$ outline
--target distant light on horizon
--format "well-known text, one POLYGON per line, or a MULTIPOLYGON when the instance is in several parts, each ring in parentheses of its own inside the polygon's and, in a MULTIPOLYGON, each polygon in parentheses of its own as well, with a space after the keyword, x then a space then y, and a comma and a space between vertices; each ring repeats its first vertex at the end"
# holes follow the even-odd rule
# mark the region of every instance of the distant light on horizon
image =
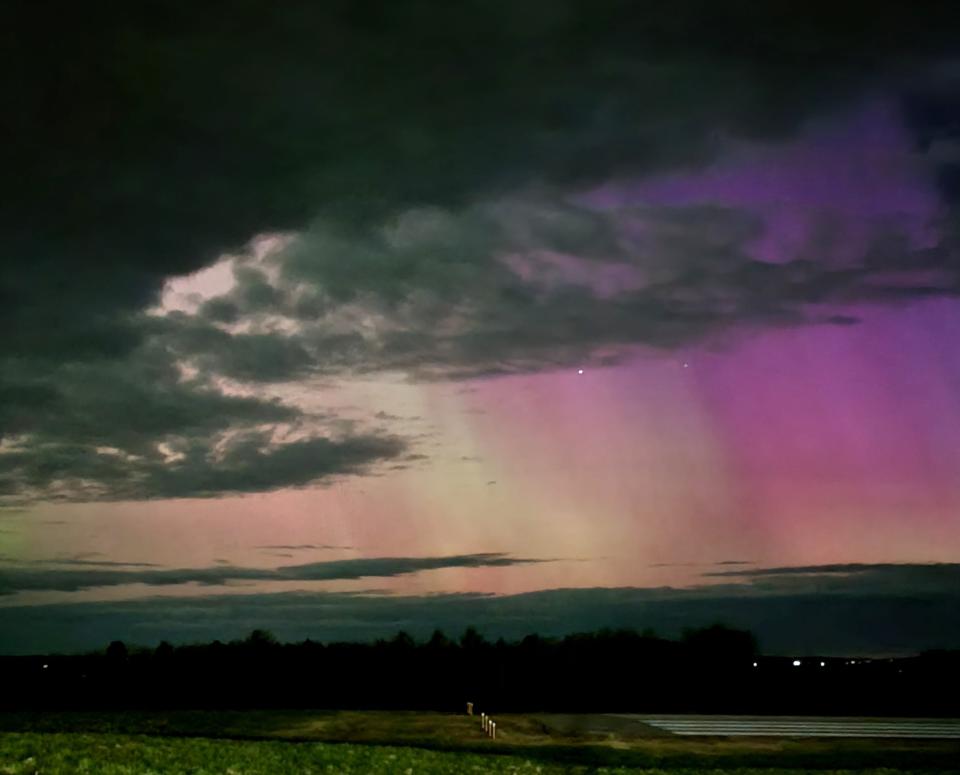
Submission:
POLYGON ((799 660, 793 660, 793 666, 796 667, 801 666, 801 661, 799 660))

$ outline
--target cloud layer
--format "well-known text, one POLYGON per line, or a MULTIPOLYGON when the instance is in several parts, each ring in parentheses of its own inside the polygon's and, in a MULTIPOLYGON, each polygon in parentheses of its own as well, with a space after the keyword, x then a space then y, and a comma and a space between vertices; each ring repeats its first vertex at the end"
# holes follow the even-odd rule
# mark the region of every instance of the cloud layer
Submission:
POLYGON ((9 595, 26 591, 74 591, 93 588, 139 584, 150 586, 168 586, 192 583, 204 585, 222 585, 239 581, 317 581, 350 580, 372 577, 391 577, 444 568, 501 567, 542 562, 546 560, 517 558, 495 552, 441 557, 385 557, 361 558, 290 565, 273 569, 236 567, 220 565, 203 568, 143 570, 139 568, 113 569, 73 569, 21 567, 0 568, 0 595, 9 595))
MULTIPOLYGON (((684 627, 702 627, 718 621, 755 632, 766 654, 907 654, 934 648, 955 648, 960 641, 960 564, 936 565, 904 565, 850 566, 838 584, 836 567, 773 570, 787 580, 775 588, 739 583, 692 588, 555 589, 510 596, 455 594, 423 596, 389 596, 370 593, 291 593, 215 596, 188 599, 156 598, 136 601, 29 606, 2 609, 6 626, 0 632, 0 653, 28 653, 59 649, 101 648, 115 637, 152 646, 161 640, 192 642, 245 637, 254 627, 266 627, 285 640, 313 639, 323 641, 388 637, 402 629, 422 639, 438 627, 455 636, 468 626, 477 626, 489 637, 519 638, 532 632, 548 635, 610 627, 654 628, 662 635, 678 636, 684 627), (822 581, 830 585, 826 595, 816 584, 822 581)), ((375 572, 409 572, 414 561, 389 559, 383 563, 399 563, 390 571, 384 566, 375 572)), ((483 558, 446 558, 452 562, 485 563, 483 558)), ((508 558, 489 557, 493 561, 511 562, 508 558)))
POLYGON ((577 362, 614 363, 629 346, 671 348, 736 326, 852 320, 832 308, 851 302, 906 299, 956 292, 958 263, 950 227, 939 244, 919 248, 894 230, 879 233, 854 264, 837 268, 810 252, 785 265, 759 262, 749 249, 763 228, 752 212, 730 207, 591 206, 580 195, 601 182, 705 165, 738 141, 784 142, 809 120, 879 89, 904 101, 911 128, 938 165, 944 195, 953 190, 951 73, 942 63, 953 48, 951 3, 926 3, 922 11, 813 2, 789 13, 754 2, 723 8, 697 0, 641 10, 617 0, 464 3, 341 2, 147 7, 111 0, 87 9, 72 3, 15 3, 5 18, 3 89, 10 105, 0 157, 11 181, 0 208, 5 259, 0 272, 0 499, 6 502, 204 497, 305 486, 408 461, 410 441, 377 429, 350 428, 270 399, 266 385, 318 376, 399 372, 412 379, 446 379, 542 370, 577 362), (193 311, 151 316, 170 280, 209 266, 228 253, 236 254, 233 289, 213 295, 193 311), (243 255, 249 240, 268 232, 293 236, 264 263, 243 255))
POLYGON ((180 312, 165 316, 166 340, 177 356, 202 371, 255 382, 285 381, 310 376, 395 371, 420 379, 449 379, 541 370, 587 362, 611 363, 633 347, 674 348, 741 326, 774 326, 807 322, 852 323, 854 319, 836 312, 846 306, 867 302, 907 300, 957 292, 960 276, 941 248, 919 247, 893 228, 878 228, 855 261, 838 265, 815 256, 827 246, 818 234, 779 264, 756 258, 754 245, 764 232, 763 221, 747 209, 700 204, 595 206, 558 192, 538 192, 454 210, 426 208, 404 211, 357 234, 324 220, 292 238, 258 265, 236 262, 232 290, 209 298, 192 314, 180 312))
POLYGON ((360 472, 381 461, 400 459, 407 448, 400 438, 371 432, 345 432, 329 419, 271 399, 225 391, 210 379, 185 377, 159 343, 152 340, 121 362, 65 363, 33 371, 28 363, 19 371, 12 401, 0 404, 0 418, 6 431, 0 437, 0 495, 8 503, 36 500, 135 500, 159 498, 207 497, 301 486, 334 476, 360 472))

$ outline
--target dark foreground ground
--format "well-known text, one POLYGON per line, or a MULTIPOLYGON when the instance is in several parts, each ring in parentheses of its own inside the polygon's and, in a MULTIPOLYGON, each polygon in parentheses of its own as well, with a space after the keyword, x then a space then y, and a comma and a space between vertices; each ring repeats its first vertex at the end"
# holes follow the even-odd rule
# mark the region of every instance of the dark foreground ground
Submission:
POLYGON ((238 711, 234 712, 0 713, 0 773, 175 773, 341 772, 345 773, 590 772, 628 772, 638 768, 654 772, 702 772, 779 773, 783 772, 960 773, 960 743, 956 740, 735 738, 683 738, 634 718, 601 714, 509 714, 497 716, 498 740, 490 741, 481 732, 479 719, 463 715, 411 712, 238 711))

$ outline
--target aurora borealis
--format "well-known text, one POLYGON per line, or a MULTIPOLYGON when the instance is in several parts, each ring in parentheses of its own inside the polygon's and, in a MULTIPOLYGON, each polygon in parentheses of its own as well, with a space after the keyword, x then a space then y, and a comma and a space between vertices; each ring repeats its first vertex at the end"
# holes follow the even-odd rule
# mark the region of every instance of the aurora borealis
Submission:
POLYGON ((520 4, 354 3, 128 8, 111 2, 52 31, 24 3, 16 37, 27 66, 7 87, 21 107, 10 127, 22 144, 6 161, 23 185, 2 210, 8 260, 0 271, 0 563, 0 652, 94 648, 115 637, 135 643, 238 637, 261 625, 286 638, 365 638, 476 625, 493 636, 617 625, 671 631, 721 620, 753 629, 770 651, 901 653, 960 644, 960 244, 957 239, 960 150, 960 61, 949 31, 950 4, 931 3, 921 11, 818 4, 777 16, 758 3, 669 5, 569 1, 520 4))

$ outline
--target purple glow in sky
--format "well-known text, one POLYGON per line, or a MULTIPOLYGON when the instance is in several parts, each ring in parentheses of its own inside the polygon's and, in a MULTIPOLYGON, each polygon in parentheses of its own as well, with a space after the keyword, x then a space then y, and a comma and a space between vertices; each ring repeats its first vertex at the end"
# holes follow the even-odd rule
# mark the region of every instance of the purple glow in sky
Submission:
MULTIPOLYGON (((702 38, 682 15, 632 14, 602 2, 504 19, 507 10, 450 11, 451 19, 390 17, 392 48, 349 18, 322 19, 344 48, 322 53, 268 13, 292 39, 279 48, 250 29, 230 39, 198 17, 195 40, 157 41, 153 79, 136 98, 81 84, 70 101, 68 133, 51 126, 30 146, 35 170, 7 242, 22 259, 15 274, 0 274, 14 335, 0 351, 0 608, 41 622, 25 635, 0 637, 0 651, 91 647, 96 639, 151 637, 151 606, 253 601, 259 612, 294 597, 327 612, 313 623, 269 620, 283 637, 364 637, 383 634, 356 600, 396 602, 395 625, 420 635, 455 619, 430 602, 447 595, 467 612, 484 600, 557 601, 551 621, 576 630, 592 595, 643 600, 610 608, 609 626, 687 626, 684 600, 704 597, 777 644, 790 640, 764 613, 805 595, 816 601, 826 573, 845 595, 956 601, 960 564, 960 263, 956 238, 958 133, 953 43, 921 23, 911 44, 888 32, 916 22, 880 12, 856 41, 827 19, 799 27, 761 13, 737 22, 783 43, 776 51, 702 38), (76 610, 100 621, 82 636, 50 636, 76 610), (61 193, 64 170, 85 200, 61 193), (942 588, 926 586, 930 567, 945 575, 942 588), (459 60, 482 43, 489 56, 459 60)), ((945 646, 957 629, 920 643, 903 620, 896 649, 945 646)), ((163 638, 189 640, 191 615, 172 614, 163 638)), ((825 652, 853 641, 824 623, 819 635, 825 652)), ((92 73, 126 71, 104 45, 92 73)), ((252 620, 246 613, 217 635, 232 638, 252 620)), ((506 624, 475 614, 492 635, 506 624)), ((45 125, 25 107, 25 125, 45 125)))

